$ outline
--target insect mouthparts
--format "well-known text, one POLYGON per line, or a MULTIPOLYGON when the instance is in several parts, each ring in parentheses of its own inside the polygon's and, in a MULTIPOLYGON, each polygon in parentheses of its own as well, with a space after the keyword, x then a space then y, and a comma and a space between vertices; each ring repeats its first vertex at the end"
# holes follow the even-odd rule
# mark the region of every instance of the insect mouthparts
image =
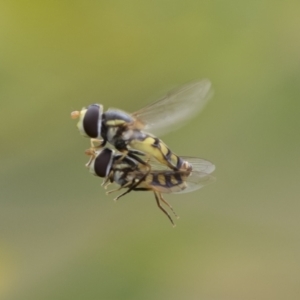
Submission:
POLYGON ((80 116, 80 112, 78 111, 75 111, 71 112, 71 118, 74 119, 78 118, 80 116))

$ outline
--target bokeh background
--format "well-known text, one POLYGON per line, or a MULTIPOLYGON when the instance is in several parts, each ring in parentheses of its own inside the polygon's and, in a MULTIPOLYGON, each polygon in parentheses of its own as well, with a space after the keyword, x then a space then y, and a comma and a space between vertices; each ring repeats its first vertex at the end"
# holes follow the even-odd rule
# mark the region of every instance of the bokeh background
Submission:
POLYGON ((300 2, 296 0, 226 1, 168 0, 152 1, 19 1, 13 0, 0 2, 0 141, 0 298, 14 300, 57 299, 214 299, 300 299, 300 223, 299 219, 300 145, 300 2), (216 94, 202 113, 182 128, 162 138, 178 154, 202 157, 213 161, 217 166, 215 183, 195 193, 166 196, 180 216, 175 229, 158 209, 151 193, 132 193, 116 203, 100 187, 101 181, 88 173, 84 166, 87 160, 84 152, 90 142, 79 135, 74 121, 70 119, 70 112, 95 102, 133 112, 154 100, 168 89, 198 78, 210 78, 216 94))

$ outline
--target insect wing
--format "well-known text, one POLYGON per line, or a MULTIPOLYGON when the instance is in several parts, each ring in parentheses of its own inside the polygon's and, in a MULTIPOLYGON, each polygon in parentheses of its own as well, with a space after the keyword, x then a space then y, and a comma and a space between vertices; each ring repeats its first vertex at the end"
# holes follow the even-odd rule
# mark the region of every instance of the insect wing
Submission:
POLYGON ((215 165, 211 162, 207 160, 195 157, 184 156, 180 156, 183 160, 187 161, 192 165, 193 171, 206 173, 207 174, 211 174, 215 169, 215 165))
MULTIPOLYGON (((196 157, 184 156, 179 156, 185 161, 187 161, 192 165, 193 171, 206 173, 207 174, 211 174, 215 169, 215 165, 209 161, 207 160, 196 157)), ((149 163, 150 163, 152 170, 170 170, 167 166, 163 165, 156 160, 152 157, 150 157, 149 163)))
MULTIPOLYGON (((182 159, 187 161, 191 164, 193 168, 191 172, 179 171, 172 171, 164 166, 155 161, 150 160, 151 168, 153 173, 162 174, 166 174, 177 175, 184 179, 185 185, 183 189, 176 191, 171 192, 174 193, 186 193, 194 191, 199 189, 215 181, 215 177, 210 175, 215 169, 215 165, 208 161, 207 160, 195 157, 181 156, 182 159)), ((166 189, 162 186, 155 186, 156 190, 164 193, 166 189)))
POLYGON ((187 193, 195 191, 215 181, 215 177, 214 177, 211 175, 201 172, 193 171, 190 175, 186 180, 186 188, 180 191, 176 192, 177 193, 187 193))
POLYGON ((192 170, 191 174, 187 177, 186 182, 186 188, 178 193, 185 193, 194 191, 199 189, 215 181, 215 176, 214 178, 211 174, 215 169, 215 165, 209 161, 199 158, 195 157, 181 156, 182 159, 187 161, 191 164, 193 169, 192 170))
POLYGON ((204 80, 192 82, 172 91, 161 99, 151 104, 132 114, 133 117, 136 121, 136 127, 144 130, 158 136, 179 128, 184 124, 184 122, 193 117, 204 107, 212 94, 210 81, 206 79, 204 80))

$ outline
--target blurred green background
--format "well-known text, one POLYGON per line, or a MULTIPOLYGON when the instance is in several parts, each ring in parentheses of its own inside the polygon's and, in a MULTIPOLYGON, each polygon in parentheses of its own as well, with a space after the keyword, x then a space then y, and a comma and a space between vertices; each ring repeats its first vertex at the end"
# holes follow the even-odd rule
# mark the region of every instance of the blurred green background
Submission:
POLYGON ((155 1, 13 1, 0 1, 0 115, 1 121, 0 206, 0 298, 16 300, 103 299, 300 299, 300 223, 299 219, 300 141, 300 33, 300 0, 274 1, 199 1, 195 0, 155 1), (80 136, 74 121, 70 119, 70 112, 94 102, 102 103, 105 108, 116 107, 132 112, 144 106, 168 89, 198 78, 210 78, 216 94, 202 113, 181 129, 162 138, 176 153, 205 158, 215 163, 217 182, 191 194, 165 196, 180 216, 175 229, 158 209, 151 193, 132 193, 114 204, 112 195, 106 196, 100 185, 101 181, 88 173, 84 166, 87 160, 83 150, 89 147, 89 141, 80 136))

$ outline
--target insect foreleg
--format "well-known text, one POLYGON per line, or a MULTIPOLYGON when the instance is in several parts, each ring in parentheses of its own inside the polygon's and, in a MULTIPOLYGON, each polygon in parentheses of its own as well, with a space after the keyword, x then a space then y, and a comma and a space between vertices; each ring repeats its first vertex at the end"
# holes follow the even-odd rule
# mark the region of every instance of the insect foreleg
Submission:
POLYGON ((111 170, 107 177, 104 179, 101 185, 102 187, 103 185, 104 189, 108 189, 107 188, 112 182, 113 181, 109 182, 109 181, 113 175, 114 174, 114 170, 111 170))
POLYGON ((106 140, 102 140, 93 138, 90 139, 91 147, 94 149, 100 149, 104 147, 106 143, 106 140))

